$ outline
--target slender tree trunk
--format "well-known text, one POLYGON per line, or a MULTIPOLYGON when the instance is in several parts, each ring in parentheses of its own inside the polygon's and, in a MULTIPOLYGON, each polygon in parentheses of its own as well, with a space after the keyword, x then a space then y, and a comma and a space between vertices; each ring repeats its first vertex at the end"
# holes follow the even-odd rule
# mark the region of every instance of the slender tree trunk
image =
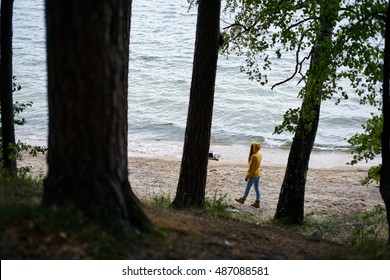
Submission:
MULTIPOLYGON (((132 5, 132 0, 123 0, 124 7, 123 11, 125 12, 123 34, 124 38, 123 43, 123 61, 122 59, 123 67, 123 85, 122 104, 124 112, 123 123, 124 126, 123 130, 124 152, 126 163, 122 165, 123 171, 128 179, 128 149, 127 145, 128 141, 128 90, 129 58, 130 48, 129 50, 130 40, 132 5)), ((133 192, 129 181, 126 179, 122 188, 122 192, 126 202, 126 206, 129 212, 130 222, 140 229, 148 230, 152 228, 150 221, 146 216, 140 206, 140 202, 133 192)))
POLYGON ((337 17, 339 9, 339 0, 331 1, 323 1, 321 5, 320 17, 321 27, 318 36, 317 45, 313 48, 310 68, 299 120, 289 155, 285 176, 282 185, 276 212, 274 218, 285 222, 299 224, 303 222, 304 218, 304 200, 307 174, 311 152, 313 148, 319 121, 321 102, 324 83, 329 74, 328 63, 331 47, 332 36, 334 25, 334 21, 337 17))
POLYGON ((16 143, 15 139, 14 122, 13 101, 12 58, 12 24, 13 4, 13 0, 1 0, 1 60, 0 83, 1 87, 0 91, 1 101, 1 111, 2 133, 2 160, 3 166, 13 174, 17 173, 17 167, 14 148, 16 143))
POLYGON ((380 185, 380 191, 382 198, 384 201, 387 213, 387 219, 389 228, 388 230, 389 234, 388 241, 390 244, 390 1, 389 1, 386 20, 384 63, 383 90, 383 129, 381 142, 382 154, 382 161, 380 185))
POLYGON ((218 57, 219 21, 221 5, 221 0, 199 0, 196 38, 192 80, 188 113, 180 175, 175 199, 172 204, 174 208, 178 209, 189 208, 196 208, 203 209, 205 201, 205 192, 210 141, 215 85, 217 62, 218 57))
POLYGON ((48 173, 45 183, 43 201, 44 205, 73 205, 104 224, 119 230, 129 229, 133 232, 150 229, 151 225, 141 208, 140 204, 131 191, 128 179, 127 143, 127 74, 129 37, 124 36, 131 24, 124 22, 129 19, 130 4, 129 0, 108 0, 99 2, 88 0, 83 1, 73 0, 68 1, 54 0, 46 0, 48 71, 49 134, 48 173))
POLYGON ((304 202, 306 179, 310 157, 314 142, 318 126, 320 111, 320 100, 313 104, 312 98, 309 102, 306 98, 302 106, 302 110, 306 110, 311 111, 312 117, 310 123, 301 116, 292 144, 288 159, 288 161, 284 179, 279 197, 275 218, 278 220, 286 220, 286 222, 298 224, 303 223, 304 213, 304 202), (310 128, 305 127, 309 124, 310 128))

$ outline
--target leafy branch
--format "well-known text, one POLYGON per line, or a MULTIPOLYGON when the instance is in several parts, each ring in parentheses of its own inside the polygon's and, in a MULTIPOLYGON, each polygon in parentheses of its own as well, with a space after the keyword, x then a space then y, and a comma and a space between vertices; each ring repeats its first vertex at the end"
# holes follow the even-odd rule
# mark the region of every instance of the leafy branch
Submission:
MULTIPOLYGON (((14 146, 10 147, 13 151, 13 155, 11 156, 18 160, 22 159, 22 152, 28 152, 31 156, 36 156, 40 153, 44 154, 47 150, 47 148, 43 146, 38 146, 30 145, 20 141, 18 141, 14 146)), ((28 122, 23 118, 19 119, 15 117, 20 114, 28 108, 32 107, 33 103, 32 101, 24 103, 15 102, 13 107, 14 115, 14 121, 16 125, 24 125, 28 122)), ((13 92, 21 91, 22 87, 18 84, 16 84, 16 78, 14 75, 13 80, 13 92)), ((2 139, 1 126, 0 127, 0 148, 1 152, 3 143, 2 139)), ((26 172, 25 167, 23 172, 26 172)))

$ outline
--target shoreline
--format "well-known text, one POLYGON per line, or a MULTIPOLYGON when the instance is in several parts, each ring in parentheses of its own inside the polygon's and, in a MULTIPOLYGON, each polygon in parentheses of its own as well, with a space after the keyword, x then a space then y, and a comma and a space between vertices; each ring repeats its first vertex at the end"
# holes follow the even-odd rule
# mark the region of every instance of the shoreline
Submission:
MULTIPOLYGON (((321 169, 322 168, 328 169, 333 168, 337 168, 358 169, 362 171, 367 171, 369 167, 379 164, 382 158, 377 158, 367 163, 361 162, 353 166, 348 163, 354 158, 350 151, 332 150, 320 150, 316 149, 312 151, 309 164, 309 168, 321 169)), ((220 156, 219 161, 227 163, 238 164, 246 164, 249 150, 250 144, 234 144, 230 145, 212 144, 210 147, 210 152, 214 153, 220 156)), ((262 157, 262 166, 267 165, 286 166, 290 150, 289 148, 278 148, 264 147, 261 149, 262 157)), ((152 154, 136 152, 129 152, 128 156, 130 157, 162 158, 181 160, 181 151, 173 155, 152 154)))
MULTIPOLYGON (((377 158, 368 163, 362 162, 355 165, 347 164, 352 160, 352 156, 349 151, 313 150, 311 154, 309 165, 309 170, 348 170, 366 173, 370 167, 381 163, 381 158, 377 158)), ((242 166, 247 167, 247 154, 249 150, 248 145, 244 144, 235 144, 233 145, 212 145, 209 151, 219 156, 218 161, 210 158, 209 165, 215 162, 221 164, 242 166)), ((261 150, 262 156, 262 160, 261 164, 262 168, 269 167, 277 167, 285 169, 286 167, 290 150, 286 148, 277 148, 263 147, 261 150)), ((46 155, 38 154, 36 158, 28 154, 23 154, 23 159, 18 162, 18 166, 33 166, 32 174, 36 175, 45 175, 47 170, 46 155)), ((155 161, 173 161, 180 165, 181 159, 181 155, 163 155, 132 152, 128 152, 128 159, 129 165, 134 160, 139 161, 143 159, 155 161)))
MULTIPOLYGON (((351 150, 335 149, 324 149, 314 148, 311 153, 309 164, 309 168, 357 168, 363 171, 367 171, 369 167, 380 164, 382 160, 380 156, 369 162, 360 162, 353 166, 348 164, 353 158, 351 150)), ((129 139, 128 148, 128 157, 140 157, 169 158, 181 160, 182 155, 183 141, 154 140, 142 141, 140 140, 136 141, 129 139)), ((209 151, 219 155, 219 160, 225 162, 238 163, 246 163, 250 145, 250 143, 211 143, 209 151)), ((290 150, 290 147, 272 147, 264 145, 261 150, 262 156, 262 165, 279 165, 286 166, 290 150)), ((42 141, 27 141, 26 143, 32 145, 47 146, 47 143, 42 141)))

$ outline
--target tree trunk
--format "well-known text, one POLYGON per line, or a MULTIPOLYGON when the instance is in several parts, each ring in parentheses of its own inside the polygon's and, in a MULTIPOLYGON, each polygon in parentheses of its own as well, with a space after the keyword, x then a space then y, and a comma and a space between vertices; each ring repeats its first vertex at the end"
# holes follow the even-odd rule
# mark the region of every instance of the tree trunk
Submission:
POLYGON ((116 229, 145 230, 151 229, 151 225, 131 190, 128 178, 127 143, 127 74, 129 37, 124 35, 131 26, 125 22, 129 18, 127 5, 132 4, 128 0, 84 1, 73 0, 69 1, 46 0, 48 71, 49 136, 48 173, 45 183, 43 201, 44 205, 73 205, 104 224, 116 229))
POLYGON ((276 211, 274 218, 289 223, 301 224, 304 219, 304 202, 306 179, 311 152, 314 144, 319 121, 321 101, 324 84, 330 72, 328 65, 329 58, 332 45, 331 42, 334 25, 334 21, 337 17, 339 9, 339 0, 334 1, 323 1, 321 5, 320 18, 321 26, 318 35, 317 45, 313 48, 307 84, 304 90, 304 96, 299 120, 289 155, 284 180, 282 184, 276 211))
POLYGON ((304 202, 306 179, 310 157, 314 142, 318 126, 320 111, 320 100, 316 103, 311 99, 304 99, 301 111, 302 110, 310 110, 313 115, 313 119, 310 122, 301 116, 293 141, 289 155, 284 179, 279 197, 275 218, 275 219, 284 221, 291 223, 299 224, 303 222, 304 214, 304 202), (310 128, 305 127, 309 124, 310 128))
POLYGON ((380 191, 382 198, 384 201, 387 213, 387 219, 389 228, 388 231, 389 232, 388 241, 390 244, 390 87, 390 20, 390 2, 389 0, 386 21, 384 61, 383 91, 383 129, 381 142, 382 154, 382 161, 380 185, 380 191))
POLYGON ((216 72, 218 55, 219 21, 221 5, 221 0, 200 0, 198 8, 197 26, 192 79, 189 105, 182 160, 179 180, 176 195, 172 205, 175 209, 192 208, 204 209, 205 201, 205 192, 211 129, 215 86, 216 72))
POLYGON ((1 90, 0 88, 1 104, 2 142, 2 159, 3 167, 11 172, 11 174, 16 174, 17 170, 17 167, 14 148, 15 144, 14 118, 13 103, 13 98, 12 91, 13 93, 12 66, 12 24, 13 0, 1 0, 1 63, 0 80, 1 90))

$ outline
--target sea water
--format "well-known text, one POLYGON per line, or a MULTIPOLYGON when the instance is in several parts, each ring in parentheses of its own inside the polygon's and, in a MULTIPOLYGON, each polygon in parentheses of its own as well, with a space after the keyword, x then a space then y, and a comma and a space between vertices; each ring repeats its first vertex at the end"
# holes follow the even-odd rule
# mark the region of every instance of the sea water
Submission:
MULTIPOLYGON (((187 0, 133 0, 129 77, 129 124, 128 145, 130 154, 181 157, 185 129, 191 80, 196 26, 196 8, 190 10, 187 0)), ((272 69, 268 74, 270 82, 265 86, 249 80, 245 73, 240 72, 240 66, 246 62, 244 57, 219 55, 211 137, 211 150, 221 154, 221 159, 246 159, 249 143, 253 141, 261 141, 266 149, 272 150, 276 148, 287 148, 293 139, 291 134, 274 135, 274 127, 280 124, 287 109, 299 107, 302 101, 297 97, 300 87, 294 81, 277 87, 271 91, 272 85, 289 77, 294 69, 294 58, 290 56, 273 60, 272 69)), ((44 0, 19 0, 14 2, 13 22, 14 26, 13 38, 14 74, 23 89, 15 94, 14 99, 20 102, 33 101, 33 107, 28 109, 21 115, 29 123, 16 129, 17 138, 22 141, 34 144, 47 145, 48 124, 46 49, 44 7, 44 0)), ((335 100, 325 101, 322 106, 320 122, 315 144, 316 149, 330 151, 330 155, 339 150, 347 150, 349 146, 347 139, 362 130, 361 126, 374 110, 368 106, 361 106, 357 97, 351 93, 349 98, 336 107, 335 100)), ((232 20, 229 15, 221 14, 221 27, 226 26, 232 20)), ((287 158, 284 152, 282 162, 287 158)))

